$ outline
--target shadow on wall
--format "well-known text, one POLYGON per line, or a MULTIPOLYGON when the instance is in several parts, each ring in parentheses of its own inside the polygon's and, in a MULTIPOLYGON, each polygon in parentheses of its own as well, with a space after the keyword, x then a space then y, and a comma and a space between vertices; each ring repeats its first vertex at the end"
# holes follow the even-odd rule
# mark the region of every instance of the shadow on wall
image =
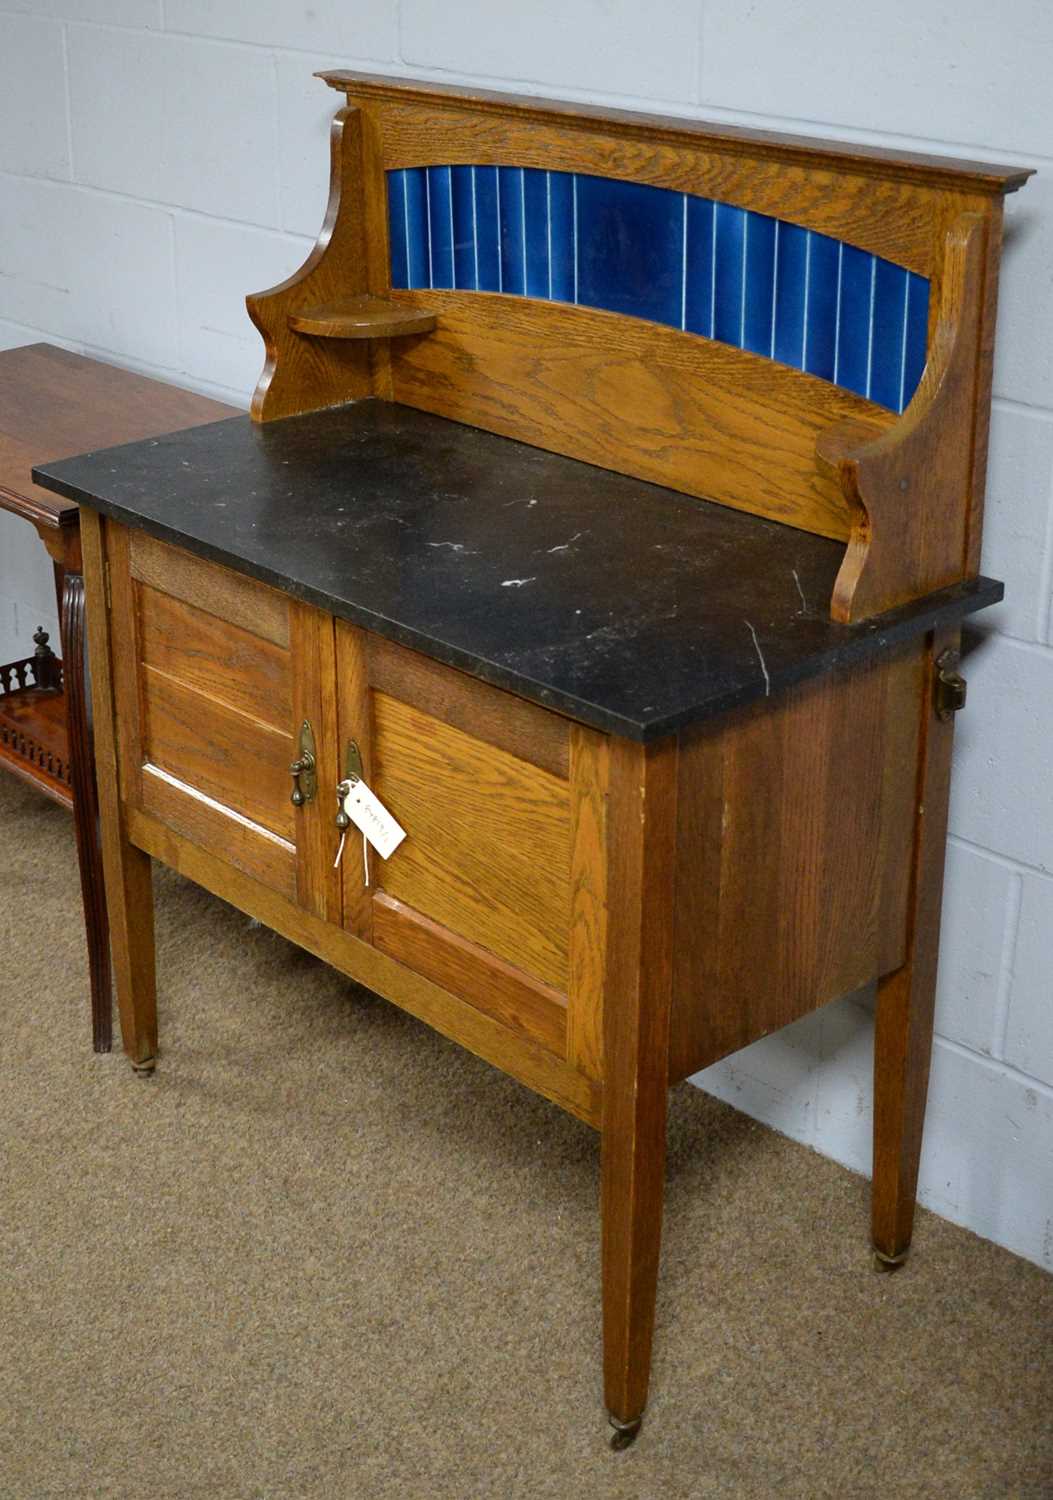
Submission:
POLYGON ((693 1076, 693 1083, 773 1128, 828 1155, 855 1170, 870 1174, 871 1146, 874 986, 870 986, 832 1003, 693 1076))

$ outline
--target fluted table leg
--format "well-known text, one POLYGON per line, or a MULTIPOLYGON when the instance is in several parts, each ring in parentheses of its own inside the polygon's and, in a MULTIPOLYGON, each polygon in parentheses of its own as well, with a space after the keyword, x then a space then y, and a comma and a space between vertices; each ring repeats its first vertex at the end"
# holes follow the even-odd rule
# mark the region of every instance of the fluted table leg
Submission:
POLYGON ((89 723, 86 687, 84 580, 80 573, 65 572, 61 613, 61 632, 75 834, 78 853, 89 966, 94 1051, 110 1052, 112 1043, 112 1007, 109 938, 98 817, 98 805, 93 748, 89 723))

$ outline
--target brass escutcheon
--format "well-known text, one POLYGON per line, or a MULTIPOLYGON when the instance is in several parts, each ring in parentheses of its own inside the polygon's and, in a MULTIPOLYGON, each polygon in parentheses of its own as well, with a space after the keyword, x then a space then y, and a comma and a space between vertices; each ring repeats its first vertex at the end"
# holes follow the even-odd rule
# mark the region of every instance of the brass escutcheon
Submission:
POLYGON ((290 764, 290 772, 293 778, 293 786, 291 800, 294 806, 300 807, 314 798, 317 788, 315 740, 310 722, 305 720, 301 727, 299 739, 299 757, 290 764))

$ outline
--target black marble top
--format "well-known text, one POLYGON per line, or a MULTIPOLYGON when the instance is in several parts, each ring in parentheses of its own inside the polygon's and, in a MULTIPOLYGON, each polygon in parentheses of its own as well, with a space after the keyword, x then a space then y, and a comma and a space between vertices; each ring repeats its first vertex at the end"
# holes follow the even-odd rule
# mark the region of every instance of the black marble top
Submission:
POLYGON ((942 622, 949 623, 1001 598, 1002 585, 983 578, 957 586, 858 626, 834 625, 827 613, 843 545, 398 405, 368 401, 260 426, 243 416, 42 466, 33 477, 52 490, 255 578, 478 677, 604 730, 645 741, 880 651, 942 622))

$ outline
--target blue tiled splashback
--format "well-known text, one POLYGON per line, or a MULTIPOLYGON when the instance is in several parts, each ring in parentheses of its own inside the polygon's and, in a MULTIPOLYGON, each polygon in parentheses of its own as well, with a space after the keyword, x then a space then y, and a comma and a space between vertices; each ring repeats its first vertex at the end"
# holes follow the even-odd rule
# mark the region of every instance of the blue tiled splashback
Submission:
POLYGON ((401 289, 438 288, 500 292, 606 309, 687 330, 800 368, 900 413, 913 397, 925 363, 929 292, 928 280, 862 250, 785 221, 692 195, 626 181, 517 167, 433 166, 388 172, 392 285, 401 289))

